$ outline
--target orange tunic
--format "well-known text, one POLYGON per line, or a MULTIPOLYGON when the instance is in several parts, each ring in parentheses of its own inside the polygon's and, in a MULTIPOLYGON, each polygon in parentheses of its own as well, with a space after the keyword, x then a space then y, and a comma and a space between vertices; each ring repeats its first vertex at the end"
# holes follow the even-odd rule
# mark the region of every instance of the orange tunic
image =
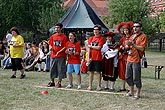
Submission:
MULTIPOLYGON (((137 49, 135 49, 135 48, 131 46, 130 48, 132 52, 132 54, 128 55, 127 61, 132 62, 134 62, 139 63, 141 60, 140 55, 139 57, 139 53, 142 53, 143 52, 138 51, 140 52, 138 53, 137 49)), ((143 46, 141 47, 145 48, 147 44, 147 36, 146 35, 142 33, 140 36, 138 36, 135 42, 136 45, 139 46, 143 46)), ((133 34, 130 38, 132 41, 134 39, 134 35, 133 34)))

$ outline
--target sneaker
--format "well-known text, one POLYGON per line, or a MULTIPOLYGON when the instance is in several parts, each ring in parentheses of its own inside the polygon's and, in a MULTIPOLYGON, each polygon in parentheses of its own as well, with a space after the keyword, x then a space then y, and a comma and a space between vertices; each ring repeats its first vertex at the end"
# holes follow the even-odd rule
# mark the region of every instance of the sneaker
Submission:
POLYGON ((20 79, 22 79, 26 77, 26 75, 25 74, 21 74, 20 79))
POLYGON ((55 85, 55 83, 53 82, 49 82, 47 86, 48 87, 54 87, 55 85))
POLYGON ((61 84, 61 82, 57 82, 56 87, 58 88, 62 87, 61 84))
POLYGON ((135 100, 137 100, 141 97, 139 96, 133 96, 134 101, 135 100))
POLYGON ((98 86, 96 90, 97 91, 101 91, 102 89, 102 88, 98 86))
POLYGON ((65 87, 68 88, 72 88, 74 86, 70 84, 69 84, 65 87))
POLYGON ((82 88, 81 85, 78 85, 77 89, 81 89, 82 88))
POLYGON ((87 90, 91 91, 92 89, 93 88, 89 86, 87 89, 87 90))
POLYGON ((9 78, 16 78, 16 75, 14 74, 9 78))
POLYGON ((109 89, 109 92, 114 92, 115 90, 116 89, 113 88, 109 89))
POLYGON ((132 97, 134 95, 129 92, 124 95, 127 97, 132 97))
POLYGON ((110 89, 107 87, 105 87, 104 90, 107 91, 110 89))

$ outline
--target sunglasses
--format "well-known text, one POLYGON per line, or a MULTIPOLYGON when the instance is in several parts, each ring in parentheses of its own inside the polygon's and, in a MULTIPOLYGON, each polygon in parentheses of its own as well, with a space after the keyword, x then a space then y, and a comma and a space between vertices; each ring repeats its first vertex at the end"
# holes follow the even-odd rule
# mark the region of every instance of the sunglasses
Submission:
POLYGON ((141 26, 132 26, 137 28, 141 26))

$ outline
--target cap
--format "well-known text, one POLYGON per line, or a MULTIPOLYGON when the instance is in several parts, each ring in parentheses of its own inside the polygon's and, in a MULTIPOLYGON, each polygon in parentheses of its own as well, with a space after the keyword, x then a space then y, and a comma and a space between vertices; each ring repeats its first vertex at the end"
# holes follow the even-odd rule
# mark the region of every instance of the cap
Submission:
POLYGON ((86 32, 85 36, 88 37, 90 37, 92 35, 88 32, 86 32))

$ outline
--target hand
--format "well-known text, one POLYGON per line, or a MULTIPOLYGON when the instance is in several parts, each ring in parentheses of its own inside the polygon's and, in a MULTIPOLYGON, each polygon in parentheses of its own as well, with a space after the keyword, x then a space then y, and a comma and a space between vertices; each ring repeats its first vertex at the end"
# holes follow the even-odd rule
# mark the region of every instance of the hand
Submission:
POLYGON ((59 52, 57 52, 55 56, 58 56, 59 52))

